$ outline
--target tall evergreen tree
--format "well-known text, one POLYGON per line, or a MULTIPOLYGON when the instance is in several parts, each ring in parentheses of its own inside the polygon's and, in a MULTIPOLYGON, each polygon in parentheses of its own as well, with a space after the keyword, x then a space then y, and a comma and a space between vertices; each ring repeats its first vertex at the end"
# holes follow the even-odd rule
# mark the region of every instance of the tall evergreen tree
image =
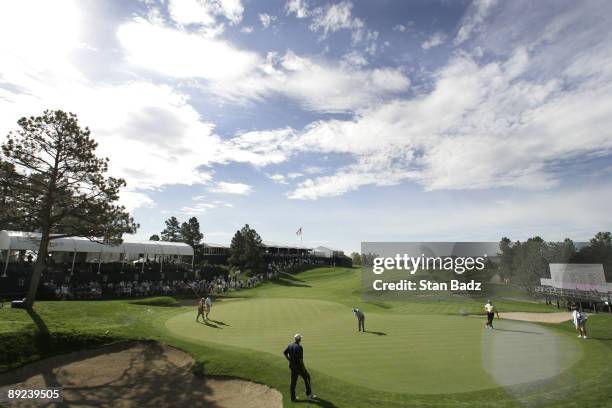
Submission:
POLYGON ((510 239, 506 237, 503 237, 500 242, 499 246, 501 254, 500 257, 500 267, 501 275, 505 277, 513 276, 513 252, 512 243, 510 239))
POLYGON ((200 230, 200 226, 199 222, 196 217, 191 217, 188 221, 181 224, 181 234, 183 238, 183 242, 187 243, 193 248, 194 252, 194 263, 199 263, 202 258, 202 247, 199 245, 203 239, 203 235, 200 230))
POLYGON ((265 267, 264 256, 265 250, 261 238, 257 232, 246 224, 242 229, 236 232, 231 242, 230 251, 229 264, 238 268, 242 271, 252 275, 263 271, 265 267))
POLYGON ((354 252, 351 254, 352 262, 353 266, 361 266, 362 264, 362 258, 360 254, 356 252, 354 252))
POLYGON ((122 233, 134 233, 138 227, 123 206, 117 205, 120 189, 126 185, 124 180, 106 176, 109 159, 96 157, 97 143, 91 138, 89 129, 80 127, 76 115, 60 111, 46 111, 41 116, 22 118, 18 121, 19 129, 8 134, 6 142, 2 146, 3 177, 2 186, 11 196, 2 198, 12 202, 16 211, 24 216, 35 230, 40 231, 41 239, 27 297, 26 308, 32 308, 42 272, 45 266, 50 241, 61 237, 80 236, 107 243, 121 243, 122 233))
POLYGON ((181 224, 181 233, 183 241, 184 242, 194 247, 200 243, 203 238, 203 235, 200 230, 200 226, 199 222, 196 217, 191 217, 188 221, 181 224))
POLYGON ((180 224, 176 217, 173 216, 165 221, 166 228, 161 232, 161 241, 178 242, 182 242, 183 238, 181 234, 181 229, 180 224))

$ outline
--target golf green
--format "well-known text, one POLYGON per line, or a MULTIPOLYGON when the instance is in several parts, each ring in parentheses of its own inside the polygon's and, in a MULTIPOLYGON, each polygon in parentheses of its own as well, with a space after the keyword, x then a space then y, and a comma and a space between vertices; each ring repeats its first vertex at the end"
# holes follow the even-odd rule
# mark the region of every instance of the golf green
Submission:
POLYGON ((299 298, 258 298, 217 301, 211 311, 211 319, 207 324, 195 322, 196 309, 173 316, 165 322, 166 328, 176 336, 193 343, 210 342, 254 350, 283 358, 282 352, 295 333, 303 334, 304 358, 308 368, 351 383, 374 390, 413 394, 439 394, 460 393, 533 382, 556 376, 579 360, 582 352, 581 344, 540 325, 509 321, 498 321, 495 330, 484 329, 483 319, 465 316, 391 313, 383 309, 379 312, 368 312, 366 318, 366 333, 358 333, 355 319, 349 306, 331 301, 299 298))

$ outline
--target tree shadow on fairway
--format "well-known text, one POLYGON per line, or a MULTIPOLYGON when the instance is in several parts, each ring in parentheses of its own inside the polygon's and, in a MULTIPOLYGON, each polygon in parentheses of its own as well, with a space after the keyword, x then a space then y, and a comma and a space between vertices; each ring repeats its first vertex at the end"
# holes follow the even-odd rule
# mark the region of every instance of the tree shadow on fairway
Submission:
POLYGON ((288 273, 283 273, 279 275, 278 279, 273 280, 272 282, 283 286, 304 287, 311 287, 310 285, 303 283, 305 281, 301 279, 296 277, 295 276, 288 273))
POLYGON ((275 283, 282 286, 299 287, 305 287, 310 288, 311 286, 307 284, 299 283, 294 281, 283 279, 279 279, 273 282, 275 283))
MULTIPOLYGON (((35 343, 40 351, 41 357, 50 354, 51 350, 51 336, 47 325, 34 309, 25 309, 36 326, 37 330, 35 337, 35 343)), ((43 377, 44 381, 47 386, 57 386, 59 382, 53 370, 45 367, 38 372, 43 377)))
POLYGON ((493 328, 493 330, 497 331, 510 332, 518 333, 531 334, 541 335, 543 333, 530 331, 518 330, 514 330, 497 328, 493 328))
POLYGON ((301 279, 296 277, 295 276, 288 273, 283 273, 279 275, 279 278, 292 281, 299 282, 303 282, 305 281, 301 279))
POLYGON ((38 331, 41 336, 49 336, 49 330, 47 326, 43 320, 37 313, 37 312, 32 309, 27 309, 27 312, 30 317, 33 321, 36 326, 38 331))
POLYGON ((330 401, 317 397, 314 399, 303 400, 301 399, 293 402, 296 403, 306 403, 326 408, 338 408, 337 406, 330 401))
POLYGON ((365 333, 373 334, 379 336, 386 336, 387 334, 388 333, 376 331, 370 331, 366 330, 365 333))

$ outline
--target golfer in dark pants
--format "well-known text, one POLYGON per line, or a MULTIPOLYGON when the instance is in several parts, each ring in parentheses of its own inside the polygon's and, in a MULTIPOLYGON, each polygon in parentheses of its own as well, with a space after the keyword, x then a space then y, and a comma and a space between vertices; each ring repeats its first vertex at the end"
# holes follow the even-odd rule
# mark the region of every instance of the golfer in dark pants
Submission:
POLYGON ((499 315, 495 307, 492 303, 491 300, 488 300, 484 307, 487 314, 487 320, 486 327, 489 329, 493 329, 493 321, 496 313, 499 319, 499 315))
POLYGON ((291 371, 291 381, 290 385, 291 399, 293 401, 297 401, 296 393, 295 391, 298 375, 303 378, 305 385, 307 397, 311 399, 317 398, 312 393, 310 376, 305 367, 303 361, 303 349, 300 344, 301 340, 301 335, 297 333, 294 337, 295 342, 291 344, 282 352, 289 362, 289 366, 291 371))
POLYGON ((357 318, 358 324, 358 331, 361 332, 365 332, 365 315, 360 309, 356 308, 351 309, 357 318))

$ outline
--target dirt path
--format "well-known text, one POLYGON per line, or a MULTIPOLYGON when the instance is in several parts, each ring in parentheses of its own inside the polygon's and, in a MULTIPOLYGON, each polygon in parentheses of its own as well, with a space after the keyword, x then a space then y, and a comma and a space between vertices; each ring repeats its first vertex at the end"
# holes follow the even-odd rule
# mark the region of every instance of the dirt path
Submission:
MULTIPOLYGON (((133 342, 119 344, 99 349, 73 353, 49 358, 25 366, 0 376, 0 385, 13 385, 25 388, 37 388, 56 385, 63 387, 64 399, 62 406, 77 407, 85 406, 110 407, 179 406, 225 408, 267 408, 282 407, 282 394, 267 386, 237 379, 205 378, 194 376, 190 370, 193 360, 188 354, 171 347, 152 342, 133 342)), ((34 406, 41 407, 40 403, 26 403, 10 405, 21 407, 34 406)))
POLYGON ((499 312, 500 318, 511 320, 516 320, 532 322, 551 323, 561 323, 566 321, 571 320, 571 316, 569 312, 540 313, 520 312, 499 312))

